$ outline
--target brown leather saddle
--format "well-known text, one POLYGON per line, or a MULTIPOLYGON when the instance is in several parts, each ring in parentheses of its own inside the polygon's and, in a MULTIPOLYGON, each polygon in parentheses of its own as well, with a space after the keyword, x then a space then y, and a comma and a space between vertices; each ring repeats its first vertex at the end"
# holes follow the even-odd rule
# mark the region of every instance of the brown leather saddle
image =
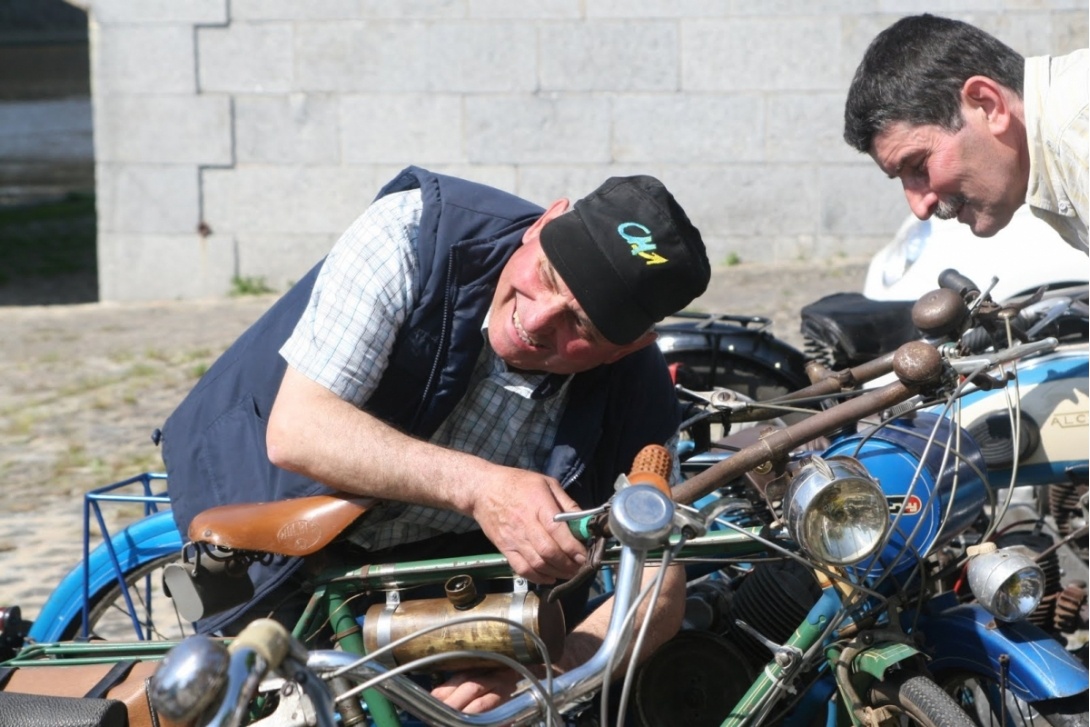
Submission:
POLYGON ((209 544, 237 551, 254 551, 291 556, 305 556, 313 554, 331 543, 362 514, 379 502, 374 498, 344 493, 334 493, 279 501, 224 505, 203 511, 191 521, 187 534, 191 541, 209 544))

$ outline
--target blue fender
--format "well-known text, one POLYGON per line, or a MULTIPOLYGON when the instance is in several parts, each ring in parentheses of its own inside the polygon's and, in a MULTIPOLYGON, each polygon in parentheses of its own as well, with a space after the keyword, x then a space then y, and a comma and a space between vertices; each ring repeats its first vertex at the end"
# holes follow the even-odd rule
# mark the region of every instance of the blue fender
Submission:
MULTIPOLYGON (((131 525, 110 539, 122 573, 127 573, 149 561, 167 554, 180 552, 183 542, 169 510, 154 514, 131 525)), ((50 595, 28 632, 28 639, 41 643, 60 641, 72 623, 79 624, 82 619, 84 564, 80 563, 68 573, 50 595)), ((92 598, 103 589, 117 583, 117 575, 108 544, 104 542, 91 551, 88 557, 90 579, 88 591, 92 598)))
MULTIPOLYGON (((1000 656, 1009 656, 1006 666, 1010 690, 1023 701, 1030 702, 1072 696, 1087 691, 1088 670, 1055 640, 1033 624, 1026 622, 1000 623, 980 605, 975 603, 955 605, 937 610, 933 608, 919 615, 916 631, 924 636, 925 651, 930 658, 929 670, 935 673, 951 670, 964 670, 994 679, 1001 673, 1000 656)), ((906 624, 911 622, 908 615, 906 624)))

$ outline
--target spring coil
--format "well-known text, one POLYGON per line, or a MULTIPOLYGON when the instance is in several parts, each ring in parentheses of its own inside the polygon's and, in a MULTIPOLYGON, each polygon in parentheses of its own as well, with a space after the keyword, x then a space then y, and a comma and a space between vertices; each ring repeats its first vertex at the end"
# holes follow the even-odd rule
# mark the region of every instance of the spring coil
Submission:
POLYGON ((838 368, 838 362, 837 351, 835 347, 804 334, 803 339, 803 354, 808 361, 816 361, 829 368, 838 368))

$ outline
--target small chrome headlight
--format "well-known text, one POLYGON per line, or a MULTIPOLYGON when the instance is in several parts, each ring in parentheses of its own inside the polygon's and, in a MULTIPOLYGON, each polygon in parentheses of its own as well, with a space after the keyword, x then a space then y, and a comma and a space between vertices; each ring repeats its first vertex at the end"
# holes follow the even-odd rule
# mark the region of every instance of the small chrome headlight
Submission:
POLYGON ((889 527, 889 507, 882 489, 858 460, 844 456, 836 456, 825 459, 815 456, 796 474, 785 497, 784 512, 788 528, 799 546, 810 556, 828 565, 847 565, 856 563, 873 554, 886 535, 889 527))
POLYGON ((1028 556, 1013 548, 998 550, 994 543, 985 543, 970 550, 971 558, 968 564, 968 578, 970 589, 981 605, 999 620, 1009 622, 1025 619, 1037 608, 1043 595, 1045 579, 1042 568, 1028 556))

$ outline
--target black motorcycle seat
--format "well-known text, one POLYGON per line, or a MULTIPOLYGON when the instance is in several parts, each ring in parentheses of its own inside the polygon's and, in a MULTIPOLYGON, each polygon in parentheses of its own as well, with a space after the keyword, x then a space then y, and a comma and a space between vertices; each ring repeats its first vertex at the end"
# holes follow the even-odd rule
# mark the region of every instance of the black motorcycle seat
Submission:
POLYGON ((833 360, 826 363, 836 368, 858 365, 895 350, 903 343, 920 338, 921 334, 913 324, 911 315, 914 301, 882 301, 870 299, 859 293, 836 293, 822 298, 803 307, 801 313, 801 332, 808 341, 826 350, 833 360))

